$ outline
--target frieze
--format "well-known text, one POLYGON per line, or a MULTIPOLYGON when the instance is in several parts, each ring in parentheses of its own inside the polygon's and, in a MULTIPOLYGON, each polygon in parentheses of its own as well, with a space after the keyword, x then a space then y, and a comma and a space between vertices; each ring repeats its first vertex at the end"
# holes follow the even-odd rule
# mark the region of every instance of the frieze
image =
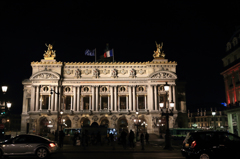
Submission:
POLYGON ((100 74, 104 74, 105 75, 110 73, 110 70, 109 70, 103 69, 105 70, 100 70, 100 74))
POLYGON ((38 75, 32 78, 36 79, 57 79, 59 78, 55 75, 48 73, 43 73, 38 75))
POLYGON ((98 119, 98 118, 96 115, 92 117, 92 119, 95 123, 98 119))
POLYGON ((174 76, 172 74, 163 72, 159 72, 161 73, 154 74, 151 78, 158 78, 163 79, 174 78, 174 76))
POLYGON ((144 70, 140 69, 140 70, 135 71, 140 74, 141 74, 141 75, 146 73, 146 70, 144 70))

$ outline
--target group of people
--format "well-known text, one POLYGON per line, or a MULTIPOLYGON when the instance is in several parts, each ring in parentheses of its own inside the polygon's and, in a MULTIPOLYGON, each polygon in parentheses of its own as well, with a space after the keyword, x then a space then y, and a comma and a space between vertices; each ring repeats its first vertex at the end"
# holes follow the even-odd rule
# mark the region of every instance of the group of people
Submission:
MULTIPOLYGON (((96 135, 94 134, 90 134, 90 136, 87 130, 81 133, 75 132, 75 133, 72 139, 73 139, 73 144, 74 146, 79 145, 81 145, 85 150, 88 145, 88 144, 95 145, 103 145, 101 133, 99 131, 96 135)), ((132 130, 130 130, 129 134, 126 130, 122 130, 119 137, 118 138, 118 143, 122 144, 125 150, 128 144, 130 148, 134 148, 135 146, 136 141, 139 139, 139 135, 137 132, 136 136, 132 130)), ((58 141, 59 141, 59 146, 60 148, 63 147, 63 142, 65 135, 65 134, 62 130, 58 132, 56 130, 55 135, 55 140, 58 141)), ((146 131, 145 133, 141 132, 140 135, 140 141, 142 148, 143 151, 144 149, 144 143, 149 144, 149 135, 146 131)), ((107 144, 110 145, 115 149, 114 134, 110 133, 107 133, 106 138, 107 144)))
MULTIPOLYGON (((127 137, 128 135, 128 139, 130 148, 134 148, 135 147, 135 143, 138 138, 139 134, 137 133, 136 137, 134 133, 131 129, 129 135, 124 129, 121 133, 120 139, 124 149, 126 149, 127 145, 127 137)), ((143 132, 141 132, 140 136, 140 140, 142 148, 143 151, 144 149, 144 140, 146 140, 146 144, 149 144, 149 135, 146 131, 145 136, 143 132)))

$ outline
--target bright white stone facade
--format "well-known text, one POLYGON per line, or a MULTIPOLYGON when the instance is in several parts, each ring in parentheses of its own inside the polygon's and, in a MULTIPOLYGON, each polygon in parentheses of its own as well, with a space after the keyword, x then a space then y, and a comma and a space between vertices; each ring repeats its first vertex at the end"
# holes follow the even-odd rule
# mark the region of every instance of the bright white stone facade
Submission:
MULTIPOLYGON (((90 125, 95 121, 99 126, 107 123, 109 128, 114 128, 119 131, 122 128, 135 130, 134 122, 134 118, 141 118, 145 123, 145 131, 158 134, 159 132, 156 122, 161 116, 159 108, 159 103, 165 101, 166 93, 162 87, 166 82, 170 85, 170 89, 168 93, 168 101, 172 101, 176 103, 176 69, 177 63, 160 57, 155 58, 150 62, 111 62, 107 63, 95 62, 86 63, 82 62, 76 63, 68 63, 58 62, 54 59, 45 59, 40 62, 31 62, 32 74, 30 78, 22 81, 24 88, 21 127, 21 133, 33 133, 38 134, 43 132, 45 127, 48 125, 51 132, 57 130, 58 114, 61 109, 64 113, 62 117, 67 123, 66 127, 79 128, 86 123, 90 125), (51 95, 51 89, 55 91, 51 95), (139 116, 135 115, 138 110, 139 116)), ((174 111, 174 115, 170 117, 170 128, 174 127, 178 112, 175 104, 174 111)))

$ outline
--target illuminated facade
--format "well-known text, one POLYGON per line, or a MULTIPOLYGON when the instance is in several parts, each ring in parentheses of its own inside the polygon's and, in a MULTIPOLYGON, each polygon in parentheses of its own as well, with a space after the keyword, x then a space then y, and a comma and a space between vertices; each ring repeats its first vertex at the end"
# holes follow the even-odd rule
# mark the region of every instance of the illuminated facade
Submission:
POLYGON ((239 105, 240 97, 240 42, 239 44, 240 36, 240 30, 237 30, 227 44, 226 50, 227 54, 223 59, 222 59, 224 67, 224 71, 220 74, 224 76, 225 88, 226 96, 227 108, 226 112, 228 116, 228 121, 229 131, 232 133, 238 134, 240 137, 240 121, 239 123, 240 115, 240 109, 239 105))
MULTIPOLYGON (((96 124, 101 125, 105 125, 109 128, 113 128, 119 131, 123 129, 135 130, 134 119, 139 118, 141 122, 140 130, 158 134, 159 130, 156 123, 161 116, 160 114, 159 103, 162 102, 172 101, 176 104, 176 79, 177 81, 176 69, 177 63, 165 60, 161 45, 157 44, 157 51, 154 51, 154 59, 150 62, 86 62, 73 63, 69 62, 57 62, 55 59, 56 54, 51 45, 47 45, 49 50, 45 51, 44 58, 41 62, 32 62, 32 76, 22 82, 24 88, 21 127, 21 133, 44 133, 57 130, 57 127, 62 124, 63 128, 81 128, 82 126, 96 124), (170 85, 169 98, 165 100, 165 93, 163 86, 166 82, 170 85), (62 109, 63 115, 58 115, 62 109), (135 115, 138 110, 139 114, 135 115)), ((174 110, 174 116, 170 116, 170 128, 175 126, 178 113, 175 105, 174 110)), ((181 102, 185 106, 178 106, 186 110, 185 102, 181 102)))

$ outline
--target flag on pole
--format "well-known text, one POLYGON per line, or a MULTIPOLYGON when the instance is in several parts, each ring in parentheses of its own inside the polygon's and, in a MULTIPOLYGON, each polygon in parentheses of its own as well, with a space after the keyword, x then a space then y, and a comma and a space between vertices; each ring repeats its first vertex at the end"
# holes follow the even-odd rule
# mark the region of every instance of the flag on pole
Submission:
POLYGON ((86 51, 85 49, 85 55, 88 56, 95 56, 95 50, 96 49, 92 50, 87 49, 86 51))
POLYGON ((111 57, 113 56, 113 49, 111 50, 109 50, 104 53, 104 58, 111 57))

